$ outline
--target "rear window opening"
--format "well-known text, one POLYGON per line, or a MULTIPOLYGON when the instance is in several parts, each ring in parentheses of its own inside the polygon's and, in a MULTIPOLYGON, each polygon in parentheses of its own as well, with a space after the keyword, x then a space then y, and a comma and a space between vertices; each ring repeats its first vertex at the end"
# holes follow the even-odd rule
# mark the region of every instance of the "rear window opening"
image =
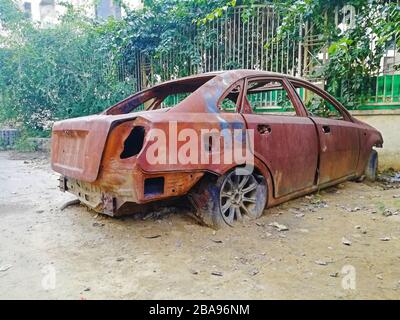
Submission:
POLYGON ((159 177, 155 178, 151 178, 145 179, 144 184, 144 194, 145 196, 149 196, 163 194, 164 192, 164 177, 159 177))
POLYGON ((215 74, 206 74, 204 75, 168 81, 137 93, 120 102, 106 110, 105 114, 110 115, 123 114, 140 111, 154 110, 166 108, 171 108, 178 104, 210 80, 215 77, 215 74))
POLYGON ((146 129, 142 126, 135 126, 132 130, 129 135, 124 142, 124 148, 120 156, 121 159, 124 159, 132 157, 136 155, 142 150, 144 142, 145 130, 146 129))

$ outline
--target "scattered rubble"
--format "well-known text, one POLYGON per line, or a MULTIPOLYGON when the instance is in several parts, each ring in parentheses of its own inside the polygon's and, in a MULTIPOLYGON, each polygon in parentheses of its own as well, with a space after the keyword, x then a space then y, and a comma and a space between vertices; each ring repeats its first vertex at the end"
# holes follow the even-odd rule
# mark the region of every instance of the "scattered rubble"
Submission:
POLYGON ((12 268, 12 265, 11 264, 8 264, 0 266, 0 272, 4 272, 7 271, 12 268))
POLYGON ((76 199, 69 201, 62 205, 60 208, 61 211, 65 210, 67 207, 71 206, 78 205, 80 204, 80 200, 79 199, 76 199))
POLYGON ((344 245, 351 246, 352 242, 346 238, 344 236, 342 239, 342 242, 344 245))
POLYGON ((154 239, 159 238, 162 236, 159 234, 155 234, 157 235, 152 235, 144 236, 144 238, 149 239, 154 239))
POLYGON ((269 226, 275 227, 277 230, 281 232, 282 231, 288 231, 289 229, 288 227, 282 224, 280 224, 277 222, 272 222, 274 223, 270 223, 269 226))
POLYGON ((399 211, 398 210, 390 209, 385 209, 382 214, 387 217, 394 215, 398 215, 399 213, 399 211))
POLYGON ((328 263, 324 260, 316 260, 315 262, 317 265, 326 266, 328 263))
POLYGON ((393 170, 388 170, 379 175, 377 181, 380 182, 384 190, 395 189, 399 189, 400 187, 400 172, 397 172, 393 170))
POLYGON ((106 224, 103 223, 95 222, 91 225, 94 227, 102 227, 106 224))

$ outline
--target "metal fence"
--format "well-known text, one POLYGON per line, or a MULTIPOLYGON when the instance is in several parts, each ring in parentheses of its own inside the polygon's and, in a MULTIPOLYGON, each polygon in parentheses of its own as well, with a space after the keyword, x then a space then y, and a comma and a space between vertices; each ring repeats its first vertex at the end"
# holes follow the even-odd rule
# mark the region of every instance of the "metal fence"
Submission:
MULTIPOLYGON (((127 61, 121 61, 118 73, 121 80, 131 77, 136 79, 135 90, 140 90, 158 82, 198 73, 240 68, 273 71, 307 78, 313 81, 319 81, 323 85, 324 79, 315 77, 319 68, 328 62, 328 44, 320 35, 312 23, 302 23, 300 17, 295 18, 298 28, 278 41, 266 46, 276 36, 278 28, 282 22, 282 15, 272 4, 266 5, 252 5, 252 13, 248 16, 248 7, 241 6, 230 9, 220 18, 201 26, 191 25, 183 26, 178 38, 172 39, 172 49, 162 51, 155 54, 138 52, 127 61), (174 50, 174 44, 182 46, 183 42, 188 50, 174 50)), ((371 75, 370 88, 361 94, 359 100, 352 103, 363 108, 386 107, 400 107, 399 96, 399 89, 400 83, 399 72, 394 69, 394 65, 400 63, 400 56, 397 52, 396 39, 392 39, 383 57, 379 74, 371 75)), ((354 14, 350 9, 345 7, 336 9, 332 14, 337 24, 346 20, 354 14)))
POLYGON ((0 146, 6 147, 14 145, 19 136, 19 130, 15 129, 0 129, 0 146))
MULTIPOLYGON (((236 7, 229 10, 220 18, 208 23, 204 26, 188 26, 182 28, 181 36, 185 38, 188 47, 192 47, 196 53, 194 57, 183 54, 176 54, 173 49, 163 52, 156 58, 145 55, 142 59, 148 65, 143 68, 147 75, 143 79, 142 85, 149 85, 155 82, 197 73, 239 68, 248 69, 265 70, 295 75, 303 75, 302 58, 303 47, 299 40, 302 31, 300 20, 298 29, 292 36, 288 36, 277 43, 267 47, 265 44, 275 37, 281 21, 281 16, 272 5, 253 5, 252 9, 253 13, 248 18, 244 18, 250 8, 246 7, 236 7)), ((183 41, 175 41, 181 44, 183 41)))

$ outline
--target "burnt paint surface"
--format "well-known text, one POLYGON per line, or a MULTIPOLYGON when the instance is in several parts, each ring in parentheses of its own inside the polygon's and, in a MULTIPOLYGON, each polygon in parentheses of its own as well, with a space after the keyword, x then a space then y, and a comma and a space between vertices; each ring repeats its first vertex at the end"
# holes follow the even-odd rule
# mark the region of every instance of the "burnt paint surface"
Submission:
MULTIPOLYGON (((110 108, 100 115, 65 120, 55 123, 52 134, 52 168, 64 176, 78 189, 68 191, 78 195, 81 200, 98 211, 113 214, 126 203, 130 202, 139 204, 184 195, 201 179, 206 171, 220 176, 241 163, 219 164, 152 164, 147 161, 145 154, 150 145, 146 139, 142 151, 134 157, 121 160, 120 155, 123 150, 124 142, 135 125, 142 125, 147 132, 152 128, 158 128, 166 131, 171 122, 175 122, 179 130, 189 128, 198 131, 202 129, 246 128, 254 129, 255 135, 254 145, 244 146, 251 149, 255 157, 254 164, 267 181, 268 199, 268 207, 290 199, 362 174, 373 146, 381 146, 383 142, 380 133, 373 128, 351 117, 347 111, 328 94, 320 90, 321 96, 335 103, 344 115, 345 120, 337 120, 314 118, 309 115, 292 87, 288 85, 288 81, 296 81, 315 88, 311 83, 280 74, 248 70, 237 70, 196 76, 168 82, 130 97, 110 108), (226 113, 219 111, 218 104, 222 96, 238 82, 245 91, 247 79, 260 78, 283 79, 297 113, 297 117, 252 114, 246 103, 243 92, 238 101, 238 110, 244 112, 226 113), (133 106, 156 93, 161 96, 173 91, 178 80, 180 86, 195 89, 193 93, 173 108, 131 113, 133 106), (144 179, 152 177, 164 177, 164 193, 160 195, 144 195, 144 179), (268 125, 272 130, 263 133, 258 130, 259 125, 268 125), (87 193, 79 186, 79 182, 89 184, 90 188, 86 188, 87 193), (324 125, 330 127, 330 134, 323 132, 324 125), (111 198, 116 202, 110 210, 111 198)), ((205 147, 199 141, 199 148, 205 147)), ((220 152, 224 152, 223 146, 220 152)))
POLYGON ((267 166, 271 171, 275 184, 275 196, 278 197, 313 186, 315 182, 315 177, 318 164, 318 140, 316 134, 315 126, 311 120, 305 117, 247 114, 246 114, 244 116, 249 128, 254 129, 255 135, 255 153, 267 166), (261 133, 258 129, 259 124, 268 126, 269 130, 261 133))

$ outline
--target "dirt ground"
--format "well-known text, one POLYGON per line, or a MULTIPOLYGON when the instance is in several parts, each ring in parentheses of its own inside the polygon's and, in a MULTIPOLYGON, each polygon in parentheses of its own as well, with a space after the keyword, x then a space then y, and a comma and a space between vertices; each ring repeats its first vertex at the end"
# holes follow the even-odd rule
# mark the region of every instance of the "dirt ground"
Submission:
POLYGON ((240 226, 217 231, 198 225, 186 212, 174 212, 143 220, 132 217, 117 219, 100 216, 82 206, 73 206, 61 211, 59 207, 74 197, 57 190, 58 175, 51 171, 46 156, 41 154, 19 155, 1 151, 0 156, 0 299, 101 299, 329 299, 400 299, 400 189, 392 188, 386 191, 380 183, 370 184, 349 182, 316 194, 298 199, 269 210, 258 220, 245 222, 240 226))

